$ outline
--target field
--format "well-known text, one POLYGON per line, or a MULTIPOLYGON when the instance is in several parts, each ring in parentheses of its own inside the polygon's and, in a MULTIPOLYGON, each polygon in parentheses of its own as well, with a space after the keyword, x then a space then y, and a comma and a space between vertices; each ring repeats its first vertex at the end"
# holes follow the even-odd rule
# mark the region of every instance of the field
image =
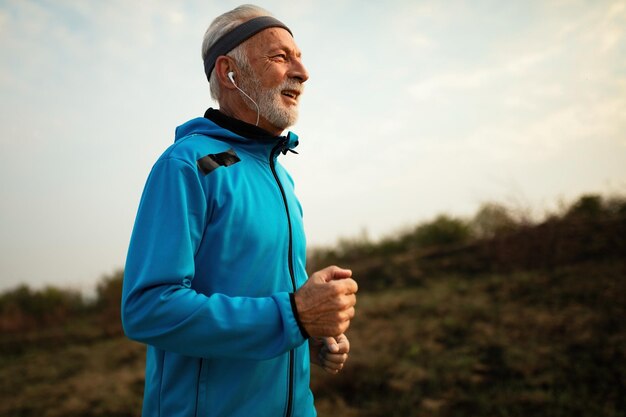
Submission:
MULTIPOLYGON (((351 357, 342 373, 334 377, 314 368, 311 384, 320 417, 437 416, 445 417, 546 416, 626 417, 626 270, 625 219, 623 215, 612 222, 568 222, 567 229, 535 225, 475 243, 457 241, 436 250, 419 250, 409 245, 401 249, 384 241, 374 246, 365 242, 318 254, 311 264, 334 260, 353 268, 362 288, 359 294, 356 317, 348 333, 352 346, 351 357), (551 253, 551 260, 537 263, 536 254, 551 253), (542 248, 553 234, 552 247, 542 248), (476 258, 485 267, 476 269, 476 258), (522 248, 530 248, 522 258, 522 248)), ((75 294, 49 289, 40 293, 24 288, 5 294, 1 300, 0 367, 0 415, 8 417, 140 416, 143 385, 144 347, 123 337, 119 323, 119 289, 122 273, 102 280, 95 304, 80 303, 75 294)))
POLYGON ((313 385, 321 416, 626 416, 626 330, 623 319, 626 315, 626 265, 619 263, 581 265, 540 273, 525 272, 508 275, 444 276, 428 281, 419 287, 399 289, 363 296, 359 300, 359 315, 349 333, 354 347, 349 366, 339 378, 317 374, 313 385))

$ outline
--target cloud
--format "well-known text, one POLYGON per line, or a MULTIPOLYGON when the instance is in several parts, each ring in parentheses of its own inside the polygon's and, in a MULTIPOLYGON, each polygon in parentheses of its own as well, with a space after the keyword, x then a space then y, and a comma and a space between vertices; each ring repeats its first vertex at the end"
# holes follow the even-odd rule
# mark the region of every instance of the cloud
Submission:
POLYGON ((427 79, 418 81, 409 86, 408 91, 413 98, 418 101, 427 101, 443 98, 464 90, 476 89, 482 86, 491 79, 495 71, 487 68, 477 70, 470 72, 453 72, 437 75, 427 79))
POLYGON ((538 51, 533 51, 526 54, 515 56, 501 63, 485 63, 483 67, 469 70, 459 70, 435 75, 429 78, 412 83, 409 87, 409 93, 416 101, 426 101, 434 99, 441 99, 446 96, 450 96, 471 91, 488 91, 503 82, 508 83, 517 82, 519 78, 531 76, 533 71, 537 71, 541 64, 550 58, 555 53, 551 48, 538 51))

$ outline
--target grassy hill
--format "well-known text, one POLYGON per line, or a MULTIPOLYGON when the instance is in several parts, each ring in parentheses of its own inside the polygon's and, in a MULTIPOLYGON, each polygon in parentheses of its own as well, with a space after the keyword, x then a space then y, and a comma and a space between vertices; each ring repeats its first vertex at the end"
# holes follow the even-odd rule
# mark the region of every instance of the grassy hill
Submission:
MULTIPOLYGON (((626 213, 621 206, 587 195, 558 216, 533 224, 494 214, 466 221, 443 216, 377 243, 361 238, 311 252, 310 268, 332 262, 353 268, 360 285, 357 315, 348 333, 352 346, 351 358, 341 375, 330 376, 315 368, 311 380, 320 416, 346 417, 351 416, 551 416, 626 416, 626 213)), ((119 324, 120 273, 101 280, 96 301, 84 301, 75 293, 54 289, 33 290, 24 286, 0 295, 0 416, 139 416, 143 386, 144 347, 123 337, 119 324)))
POLYGON ((509 274, 480 274, 469 278, 463 275, 445 275, 425 281, 418 286, 365 294, 360 297, 358 315, 349 334, 354 347, 349 365, 339 378, 315 374, 313 387, 318 396, 321 415, 337 416, 623 416, 626 412, 626 331, 623 319, 626 315, 626 267, 623 260, 558 268, 552 271, 517 272, 509 274))

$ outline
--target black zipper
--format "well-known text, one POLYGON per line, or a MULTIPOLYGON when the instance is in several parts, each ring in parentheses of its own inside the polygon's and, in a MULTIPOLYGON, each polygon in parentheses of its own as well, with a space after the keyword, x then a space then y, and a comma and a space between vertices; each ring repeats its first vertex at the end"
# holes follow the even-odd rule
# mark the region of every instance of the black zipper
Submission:
MULTIPOLYGON (((294 293, 296 290, 296 284, 293 264, 292 235, 292 227, 286 194, 275 169, 275 155, 286 147, 287 140, 282 140, 273 148, 270 157, 270 167, 281 194, 285 208, 288 224, 289 235, 288 256, 288 264, 291 281, 294 293)), ((291 417, 293 405, 294 375, 295 351, 293 348, 289 353, 288 387, 288 399, 285 417, 291 417)))

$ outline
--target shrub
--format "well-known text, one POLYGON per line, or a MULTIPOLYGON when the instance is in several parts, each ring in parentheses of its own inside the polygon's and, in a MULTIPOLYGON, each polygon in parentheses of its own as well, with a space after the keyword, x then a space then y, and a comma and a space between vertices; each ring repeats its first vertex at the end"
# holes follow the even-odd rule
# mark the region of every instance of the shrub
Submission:
POLYGON ((112 335, 117 334, 121 334, 122 330, 121 325, 121 311, 120 313, 124 270, 119 270, 108 276, 105 276, 101 279, 96 288, 96 292, 97 296, 96 305, 102 328, 106 334, 112 335))
POLYGON ((512 216, 509 209, 502 205, 497 203, 486 203, 481 206, 476 214, 470 222, 470 227, 474 236, 480 239, 487 238, 492 238, 499 234, 508 232, 513 230, 518 226, 518 222, 512 216))
POLYGON ((69 290, 61 290, 51 286, 40 290, 33 290, 27 285, 21 285, 14 289, 4 292, 0 297, 0 330, 5 331, 31 330, 39 326, 46 326, 61 323, 73 314, 84 310, 85 304, 81 294, 77 291, 69 290))
POLYGON ((412 246, 422 248, 433 246, 440 246, 463 243, 470 239, 470 229, 466 221, 445 215, 440 215, 431 222, 417 226, 410 238, 412 246))
POLYGON ((565 217, 585 218, 590 219, 597 218, 605 213, 604 205, 601 196, 588 194, 590 195, 584 195, 577 200, 574 204, 572 204, 565 215, 565 217))

